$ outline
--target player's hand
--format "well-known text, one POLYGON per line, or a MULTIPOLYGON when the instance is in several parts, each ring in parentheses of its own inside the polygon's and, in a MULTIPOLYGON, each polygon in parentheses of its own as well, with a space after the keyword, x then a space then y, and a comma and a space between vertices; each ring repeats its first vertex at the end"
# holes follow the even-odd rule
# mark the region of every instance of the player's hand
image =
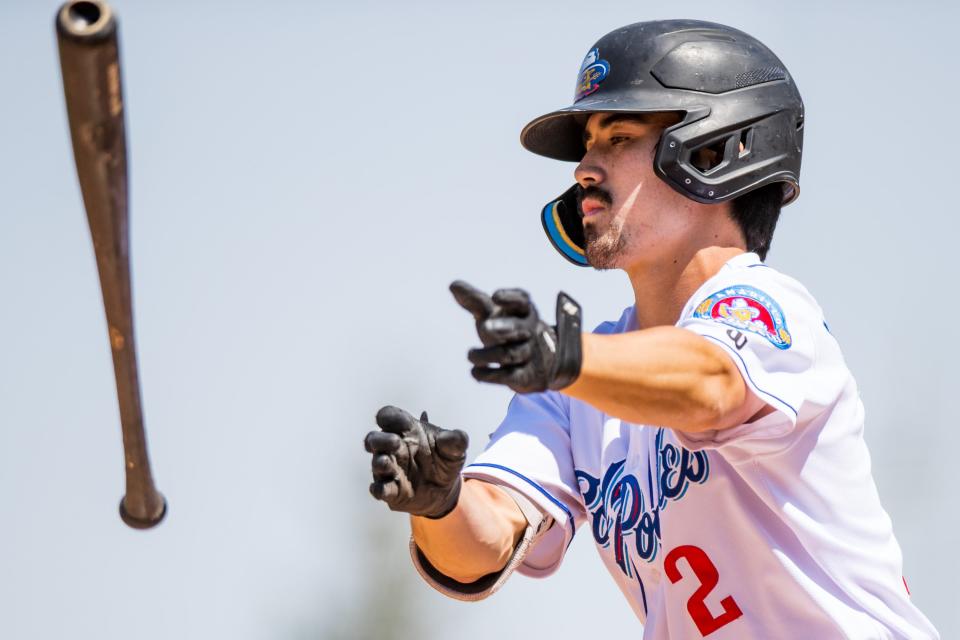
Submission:
POLYGON ((377 412, 376 421, 381 430, 368 432, 364 442, 366 450, 372 454, 372 467, 373 481, 369 489, 374 498, 386 502, 391 510, 432 518, 440 518, 452 511, 457 503, 461 485, 461 473, 469 440, 466 433, 460 430, 446 430, 429 423, 425 411, 418 420, 405 411, 393 406, 385 406, 377 412))
POLYGON ((574 382, 579 374, 582 359, 580 306, 562 291, 557 298, 557 326, 549 326, 541 320, 526 291, 519 289, 499 289, 491 296, 462 281, 456 281, 449 286, 457 302, 474 316, 479 337, 484 347, 469 350, 468 358, 474 366, 471 373, 478 381, 505 384, 518 393, 526 393, 565 388, 574 382))

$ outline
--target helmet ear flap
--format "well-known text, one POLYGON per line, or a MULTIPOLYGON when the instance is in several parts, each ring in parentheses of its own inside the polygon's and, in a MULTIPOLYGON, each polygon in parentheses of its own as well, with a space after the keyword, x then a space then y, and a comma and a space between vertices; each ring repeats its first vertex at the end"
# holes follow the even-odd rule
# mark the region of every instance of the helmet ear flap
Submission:
POLYGON ((673 188, 696 201, 708 204, 728 201, 771 182, 782 182, 791 186, 784 193, 784 205, 796 198, 800 158, 791 149, 800 145, 802 129, 797 129, 791 113, 776 110, 768 105, 754 105, 755 111, 737 121, 731 121, 727 113, 720 111, 695 120, 689 118, 665 131, 655 161, 655 171, 673 188))
POLYGON ((575 184, 560 196, 543 207, 541 214, 541 218, 544 230, 552 244, 562 256, 572 263, 579 266, 589 266, 585 253, 585 243, 582 219, 579 202, 582 189, 579 184, 575 184))

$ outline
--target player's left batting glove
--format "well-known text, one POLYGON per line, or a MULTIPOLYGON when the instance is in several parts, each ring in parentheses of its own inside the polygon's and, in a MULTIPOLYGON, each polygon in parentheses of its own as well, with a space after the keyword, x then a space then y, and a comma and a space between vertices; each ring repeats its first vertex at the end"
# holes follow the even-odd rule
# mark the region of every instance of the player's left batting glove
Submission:
POLYGON ((484 347, 470 350, 467 357, 474 366, 471 373, 478 381, 505 384, 518 393, 540 392, 548 389, 559 390, 571 385, 579 375, 582 359, 580 306, 564 292, 558 293, 556 313, 557 325, 551 327, 541 320, 527 292, 521 289, 499 289, 491 296, 462 281, 456 281, 449 286, 457 302, 475 317, 478 334, 484 347))
POLYGON ((373 455, 371 463, 373 479, 369 489, 374 498, 386 502, 390 509, 430 518, 441 518, 453 510, 458 502, 461 485, 460 472, 464 464, 468 441, 467 433, 457 429, 448 430, 429 423, 425 411, 418 420, 402 409, 392 406, 385 406, 377 413, 376 422, 381 430, 368 432, 364 442, 366 450, 373 455))

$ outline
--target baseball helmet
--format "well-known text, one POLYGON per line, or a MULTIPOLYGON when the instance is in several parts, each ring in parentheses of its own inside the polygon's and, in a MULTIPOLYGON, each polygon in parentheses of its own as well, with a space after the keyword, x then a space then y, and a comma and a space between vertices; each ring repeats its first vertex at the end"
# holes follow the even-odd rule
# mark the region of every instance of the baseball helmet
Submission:
MULTIPOLYGON (((798 197, 804 115, 800 93, 782 62, 766 46, 746 33, 720 24, 691 20, 667 20, 635 23, 605 35, 590 48, 578 73, 573 105, 535 118, 521 132, 521 144, 532 152, 555 159, 579 162, 585 153, 582 134, 590 113, 677 113, 681 120, 663 130, 654 159, 654 172, 681 194, 702 203, 722 203, 774 182, 782 183, 784 206, 798 197)), ((577 184, 542 209, 543 227, 554 246, 572 263, 587 266, 577 184)))

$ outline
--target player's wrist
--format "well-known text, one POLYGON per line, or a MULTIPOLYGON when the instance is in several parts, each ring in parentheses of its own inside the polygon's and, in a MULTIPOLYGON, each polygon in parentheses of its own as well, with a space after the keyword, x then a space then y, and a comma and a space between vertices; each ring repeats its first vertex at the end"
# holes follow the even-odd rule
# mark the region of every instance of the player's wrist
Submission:
POLYGON ((420 514, 412 514, 421 516, 431 520, 439 520, 447 516, 456 509, 460 496, 463 482, 459 474, 451 484, 448 492, 446 498, 438 502, 429 509, 420 514))
POLYGON ((471 583, 480 578, 501 571, 510 559, 527 525, 526 519, 514 500, 501 487, 482 480, 464 480, 459 502, 451 513, 441 519, 432 519, 422 516, 411 516, 410 523, 414 542, 433 567, 448 577, 462 583, 471 583))
POLYGON ((553 371, 547 387, 552 390, 561 390, 573 384, 579 376, 581 370, 583 357, 582 336, 582 314, 580 305, 564 292, 559 292, 557 300, 556 316, 557 322, 554 331, 557 342, 553 371))

